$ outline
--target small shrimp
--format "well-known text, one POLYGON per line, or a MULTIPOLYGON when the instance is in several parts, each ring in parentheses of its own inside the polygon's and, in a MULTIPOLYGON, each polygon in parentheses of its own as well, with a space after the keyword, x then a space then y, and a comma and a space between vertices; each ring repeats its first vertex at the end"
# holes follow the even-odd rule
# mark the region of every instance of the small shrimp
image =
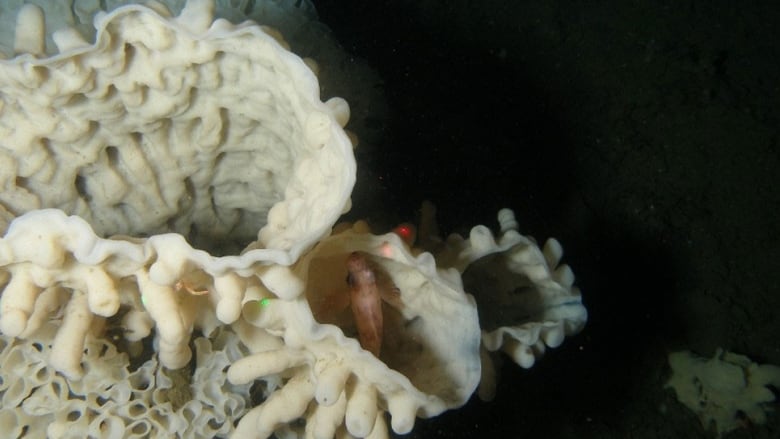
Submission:
POLYGON ((357 328, 359 341, 362 348, 372 353, 375 357, 379 358, 382 342, 383 332, 382 296, 377 282, 376 274, 369 264, 365 256, 359 252, 352 252, 349 256, 346 263, 348 273, 347 280, 350 290, 351 307, 357 328))
POLYGON ((195 287, 191 282, 181 279, 174 284, 174 289, 181 291, 185 291, 192 295, 197 296, 208 294, 209 292, 208 288, 202 288, 204 287, 199 288, 195 287))

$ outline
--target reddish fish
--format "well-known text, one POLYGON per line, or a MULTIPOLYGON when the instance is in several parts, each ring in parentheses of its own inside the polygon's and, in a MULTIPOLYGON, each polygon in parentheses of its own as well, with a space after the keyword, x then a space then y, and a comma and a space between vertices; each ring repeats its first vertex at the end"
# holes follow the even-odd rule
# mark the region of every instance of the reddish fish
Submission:
POLYGON ((351 307, 357 328, 359 341, 362 348, 372 353, 375 357, 379 358, 383 335, 382 299, 374 270, 370 266, 365 256, 359 252, 352 252, 349 256, 346 264, 348 272, 347 282, 350 288, 351 307))

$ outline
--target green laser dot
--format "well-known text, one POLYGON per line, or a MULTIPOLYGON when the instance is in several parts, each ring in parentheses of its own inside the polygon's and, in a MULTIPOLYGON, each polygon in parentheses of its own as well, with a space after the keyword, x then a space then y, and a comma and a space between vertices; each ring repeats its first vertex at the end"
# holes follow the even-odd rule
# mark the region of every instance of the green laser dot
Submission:
POLYGON ((266 307, 270 305, 271 301, 271 300, 267 298, 262 298, 259 303, 261 306, 262 307, 266 307))

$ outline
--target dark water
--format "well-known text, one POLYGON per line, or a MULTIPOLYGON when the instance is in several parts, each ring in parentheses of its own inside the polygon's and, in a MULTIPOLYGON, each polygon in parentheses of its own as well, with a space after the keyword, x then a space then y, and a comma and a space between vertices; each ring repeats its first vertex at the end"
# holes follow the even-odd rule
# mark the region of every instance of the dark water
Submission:
MULTIPOLYGON (((363 58, 380 73, 389 109, 386 118, 371 121, 383 134, 378 142, 358 149, 359 178, 352 215, 390 224, 412 218, 424 198, 437 204, 442 232, 463 231, 478 223, 495 227, 495 212, 502 207, 514 208, 522 231, 541 240, 553 235, 561 241, 591 316, 587 328, 526 371, 507 362, 495 402, 472 401, 464 408, 418 424, 411 437, 470 438, 474 437, 617 438, 712 437, 664 385, 668 377, 667 353, 685 348, 710 357, 719 346, 763 363, 780 364, 777 315, 780 308, 778 159, 779 6, 772 2, 720 2, 418 1, 316 1, 320 15, 346 49, 363 58)), ((771 416, 767 425, 738 430, 728 437, 780 438, 779 416, 771 416)))

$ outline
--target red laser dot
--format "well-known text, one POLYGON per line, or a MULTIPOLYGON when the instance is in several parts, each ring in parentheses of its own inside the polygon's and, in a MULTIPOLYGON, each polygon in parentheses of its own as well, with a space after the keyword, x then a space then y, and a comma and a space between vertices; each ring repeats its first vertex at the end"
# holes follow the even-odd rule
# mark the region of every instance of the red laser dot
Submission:
POLYGON ((397 226, 392 231, 399 236, 407 245, 411 246, 415 240, 416 230, 414 226, 408 223, 404 223, 397 226))

